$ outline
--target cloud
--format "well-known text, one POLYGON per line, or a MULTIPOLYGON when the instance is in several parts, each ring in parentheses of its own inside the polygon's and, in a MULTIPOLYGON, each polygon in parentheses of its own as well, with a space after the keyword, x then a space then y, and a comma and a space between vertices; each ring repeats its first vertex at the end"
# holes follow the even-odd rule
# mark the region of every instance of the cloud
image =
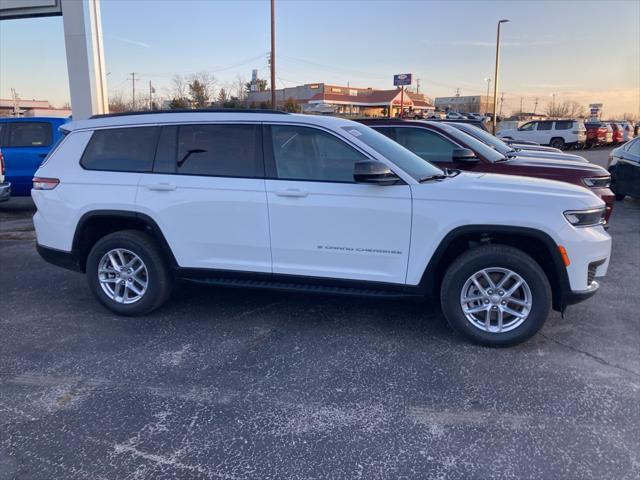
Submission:
POLYGON ((108 37, 111 38, 130 44, 138 46, 145 48, 151 48, 151 45, 147 43, 122 37, 109 35, 108 37))
MULTIPOLYGON (((507 47, 528 47, 537 46, 550 45, 553 43, 550 41, 539 41, 523 42, 515 41, 517 42, 502 41, 500 46, 507 47)), ((458 41, 451 44, 458 46, 488 47, 495 48, 495 42, 475 41, 458 41)))
POLYGON ((524 86, 531 88, 555 89, 572 88, 579 87, 582 85, 578 84, 563 84, 543 83, 539 83, 537 84, 527 84, 524 86))

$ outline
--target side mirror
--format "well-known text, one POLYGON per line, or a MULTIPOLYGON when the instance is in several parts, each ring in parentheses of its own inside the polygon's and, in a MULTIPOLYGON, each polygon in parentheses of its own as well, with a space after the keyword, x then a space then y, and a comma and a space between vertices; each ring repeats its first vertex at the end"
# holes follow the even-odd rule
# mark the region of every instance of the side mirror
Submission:
POLYGON ((356 183, 367 183, 381 185, 394 185, 399 179, 399 177, 391 171, 389 167, 380 162, 367 160, 354 163, 354 172, 353 176, 356 183))
POLYGON ((455 148, 452 153, 452 159, 454 162, 475 163, 479 161, 475 153, 471 149, 465 148, 455 148))

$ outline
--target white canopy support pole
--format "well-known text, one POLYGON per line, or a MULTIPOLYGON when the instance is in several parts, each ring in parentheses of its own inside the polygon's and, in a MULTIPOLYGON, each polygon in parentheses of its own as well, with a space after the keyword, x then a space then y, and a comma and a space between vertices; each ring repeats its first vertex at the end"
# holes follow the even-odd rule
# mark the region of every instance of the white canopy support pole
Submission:
POLYGON ((62 0, 63 22, 72 111, 72 115, 75 120, 86 119, 92 115, 108 113, 108 99, 102 42, 102 33, 99 0, 62 0))

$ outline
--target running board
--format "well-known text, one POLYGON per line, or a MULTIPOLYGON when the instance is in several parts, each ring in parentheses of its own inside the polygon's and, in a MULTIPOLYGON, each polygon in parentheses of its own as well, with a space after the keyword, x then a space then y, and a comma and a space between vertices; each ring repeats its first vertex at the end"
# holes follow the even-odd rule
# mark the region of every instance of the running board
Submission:
POLYGON ((178 277, 179 279, 195 283, 202 284, 228 287, 243 288, 265 289, 292 292, 334 295, 360 296, 384 298, 391 298, 424 297, 424 291, 416 287, 404 289, 399 285, 399 290, 379 288, 359 288, 357 287, 320 284, 300 283, 260 280, 217 277, 205 277, 201 278, 185 277, 178 277))

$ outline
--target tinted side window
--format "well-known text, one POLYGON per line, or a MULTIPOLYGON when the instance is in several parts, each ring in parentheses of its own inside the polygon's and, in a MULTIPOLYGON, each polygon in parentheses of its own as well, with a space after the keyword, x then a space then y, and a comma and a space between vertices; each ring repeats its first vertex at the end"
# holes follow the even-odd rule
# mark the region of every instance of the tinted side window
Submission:
POLYGON ((627 149, 627 151, 631 154, 636 156, 640 156, 640 139, 636 139, 633 142, 632 141, 627 149))
POLYGON ((451 162, 453 150, 458 147, 454 143, 439 134, 429 130, 420 128, 399 127, 395 129, 396 133, 396 141, 406 148, 425 160, 432 162, 451 162))
POLYGON ((8 137, 6 143, 6 147, 35 147, 50 146, 52 142, 52 127, 50 123, 44 122, 11 122, 8 126, 8 137))
POLYGON ((271 125, 273 151, 277 177, 281 179, 321 181, 330 182, 353 182, 354 164, 359 161, 368 160, 366 156, 331 134, 314 128, 283 125, 271 125))
POLYGON ((155 150, 158 127, 130 127, 99 130, 94 131, 80 162, 85 169, 92 170, 103 170, 137 172, 146 172, 151 171, 155 150))
POLYGON ((537 130, 540 131, 542 131, 551 130, 553 122, 545 121, 541 122, 538 122, 537 130))
POLYGON ((555 124, 555 129, 558 130, 567 130, 571 129, 573 125, 573 121, 556 121, 555 124))
POLYGON ((525 124, 520 127, 519 128, 520 131, 529 131, 533 130, 536 124, 536 122, 530 122, 525 124))
POLYGON ((204 124, 202 125, 183 125, 179 127, 178 138, 177 173, 182 174, 213 176, 257 178, 264 176, 261 152, 259 147, 260 125, 229 124, 225 125, 215 124, 204 124))

